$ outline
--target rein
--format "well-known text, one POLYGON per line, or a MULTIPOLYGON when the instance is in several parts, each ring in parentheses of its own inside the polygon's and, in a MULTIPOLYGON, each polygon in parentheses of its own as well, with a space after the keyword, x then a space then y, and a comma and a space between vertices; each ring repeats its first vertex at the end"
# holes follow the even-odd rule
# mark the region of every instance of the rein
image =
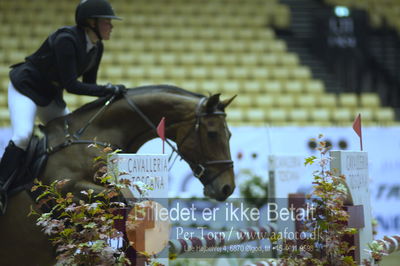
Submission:
POLYGON ((112 95, 98 111, 87 121, 85 125, 72 134, 69 133, 69 125, 67 119, 64 120, 64 130, 65 136, 64 142, 57 145, 53 147, 53 146, 48 147, 45 152, 46 154, 50 155, 65 148, 75 144, 94 144, 99 145, 105 147, 111 147, 115 149, 119 148, 109 143, 93 140, 81 140, 80 137, 84 132, 99 115, 103 113, 108 106, 113 102, 117 95, 112 95))

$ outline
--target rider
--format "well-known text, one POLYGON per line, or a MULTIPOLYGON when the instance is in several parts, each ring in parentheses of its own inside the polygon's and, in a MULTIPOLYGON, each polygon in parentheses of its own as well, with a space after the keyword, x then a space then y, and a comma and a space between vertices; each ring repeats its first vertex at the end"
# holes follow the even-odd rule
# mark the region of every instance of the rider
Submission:
POLYGON ((13 65, 10 74, 10 81, 8 89, 8 101, 12 131, 12 137, 4 153, 0 163, 0 214, 5 212, 7 196, 8 181, 23 160, 25 152, 32 134, 36 115, 44 124, 57 117, 67 115, 69 111, 63 98, 63 89, 75 94, 95 96, 105 96, 113 94, 121 94, 126 88, 122 85, 115 85, 109 84, 102 86, 96 84, 97 73, 103 51, 103 45, 102 40, 109 40, 113 26, 110 20, 115 19, 122 20, 115 13, 108 0, 81 0, 76 9, 75 16, 76 26, 62 27, 50 35, 36 52, 26 58, 25 62, 13 65), (77 80, 82 75, 82 82, 77 80))

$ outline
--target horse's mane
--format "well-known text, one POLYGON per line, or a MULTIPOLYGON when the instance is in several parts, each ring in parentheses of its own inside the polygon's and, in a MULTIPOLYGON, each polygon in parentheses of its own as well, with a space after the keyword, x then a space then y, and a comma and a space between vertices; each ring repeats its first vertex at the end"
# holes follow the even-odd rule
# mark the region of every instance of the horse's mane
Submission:
MULTIPOLYGON (((170 93, 174 94, 185 95, 191 97, 199 98, 204 97, 204 95, 188 91, 176 86, 168 85, 148 85, 146 86, 142 86, 134 88, 128 89, 128 94, 133 96, 138 95, 149 94, 153 94, 157 92, 162 93, 170 93)), ((97 108, 105 104, 109 97, 100 97, 98 99, 88 103, 75 110, 74 113, 79 113, 97 108)))

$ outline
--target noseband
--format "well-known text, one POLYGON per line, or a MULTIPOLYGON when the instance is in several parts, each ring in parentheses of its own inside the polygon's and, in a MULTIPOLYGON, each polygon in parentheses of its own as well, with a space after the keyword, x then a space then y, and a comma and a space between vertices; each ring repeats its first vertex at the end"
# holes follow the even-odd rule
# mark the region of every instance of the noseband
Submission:
MULTIPOLYGON (((233 167, 233 160, 220 160, 206 161, 205 159, 200 162, 194 162, 190 160, 185 156, 178 150, 166 139, 166 143, 170 146, 172 150, 176 153, 191 166, 195 176, 200 180, 203 185, 207 185, 211 183, 223 173, 233 167), (208 177, 207 173, 209 172, 208 167, 215 165, 227 165, 224 167, 214 175, 208 177)), ((207 99, 207 97, 203 97, 198 101, 195 111, 195 122, 191 130, 189 130, 185 136, 179 144, 177 142, 177 147, 183 144, 189 136, 193 129, 198 138, 200 143, 202 157, 204 158, 204 154, 203 149, 201 143, 200 129, 201 119, 208 116, 220 116, 218 115, 226 116, 226 113, 221 111, 215 111, 208 113, 202 112, 201 110, 204 103, 207 99)), ((149 119, 138 107, 125 93, 124 97, 131 108, 140 115, 143 120, 157 133, 156 127, 149 119)))

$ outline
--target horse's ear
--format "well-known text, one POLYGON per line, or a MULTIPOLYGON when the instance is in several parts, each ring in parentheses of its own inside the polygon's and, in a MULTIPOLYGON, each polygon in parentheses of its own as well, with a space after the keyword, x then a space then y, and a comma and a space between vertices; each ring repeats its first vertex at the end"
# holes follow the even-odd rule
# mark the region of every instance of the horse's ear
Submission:
POLYGON ((215 95, 211 95, 207 100, 206 107, 206 112, 213 112, 217 106, 219 102, 219 100, 220 94, 213 94, 215 95))
POLYGON ((218 106, 219 109, 224 110, 237 96, 238 95, 234 95, 234 96, 228 99, 221 101, 218 106))

